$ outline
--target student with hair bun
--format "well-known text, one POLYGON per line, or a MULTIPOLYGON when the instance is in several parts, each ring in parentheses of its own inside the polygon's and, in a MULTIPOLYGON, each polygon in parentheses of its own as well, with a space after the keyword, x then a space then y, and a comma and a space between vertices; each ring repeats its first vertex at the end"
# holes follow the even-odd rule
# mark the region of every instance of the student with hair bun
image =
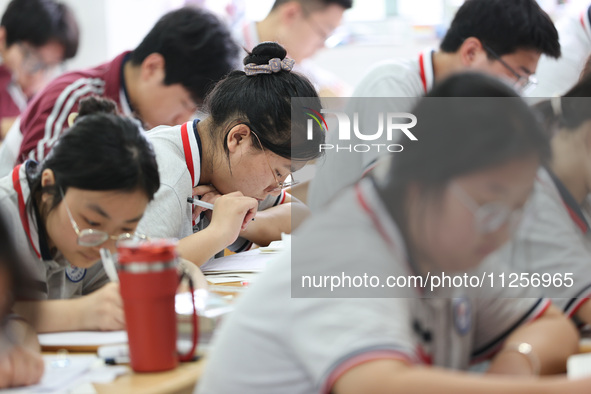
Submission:
POLYGON ((552 161, 538 171, 535 187, 528 209, 529 213, 510 244, 496 254, 499 259, 510 262, 514 270, 529 273, 530 277, 537 276, 541 281, 541 290, 568 315, 591 325, 591 305, 588 301, 591 296, 591 237, 589 196, 591 192, 591 76, 586 74, 581 81, 561 97, 553 97, 536 105, 545 120, 547 130, 551 137, 552 161), (565 280, 565 274, 569 274, 571 280, 565 280))
POLYGON ((106 285, 108 281, 100 263, 99 249, 103 247, 114 251, 117 239, 130 237, 159 186, 158 168, 151 145, 133 120, 102 111, 113 111, 114 105, 97 105, 93 97, 80 102, 80 112, 87 115, 79 116, 48 156, 40 163, 30 160, 14 168, 9 175, 0 180, 0 204, 5 210, 9 226, 14 229, 15 245, 32 264, 36 290, 35 298, 28 297, 17 302, 14 311, 31 320, 39 332, 78 330, 111 330, 124 328, 123 310, 118 285, 113 283, 106 285), (93 107, 100 112, 94 114, 87 106, 93 107))
POLYGON ((265 42, 256 46, 244 60, 245 71, 233 71, 215 86, 205 100, 206 117, 202 120, 196 119, 176 127, 159 127, 148 132, 147 136, 154 146, 160 171, 161 187, 139 225, 140 231, 150 236, 181 238, 178 249, 184 258, 200 265, 232 243, 231 250, 238 251, 248 248, 251 243, 267 244, 274 239, 280 239, 281 232, 290 232, 292 212, 295 220, 303 204, 295 202, 286 192, 286 180, 291 173, 304 166, 306 162, 319 156, 319 146, 325 136, 318 126, 314 126, 313 138, 308 140, 303 107, 301 117, 292 118, 291 98, 307 97, 307 106, 320 110, 320 101, 314 88, 306 78, 292 71, 294 61, 286 57, 286 50, 277 43, 265 42), (187 198, 192 196, 215 205, 213 212, 187 203, 187 198), (250 222, 259 208, 255 222, 250 222))

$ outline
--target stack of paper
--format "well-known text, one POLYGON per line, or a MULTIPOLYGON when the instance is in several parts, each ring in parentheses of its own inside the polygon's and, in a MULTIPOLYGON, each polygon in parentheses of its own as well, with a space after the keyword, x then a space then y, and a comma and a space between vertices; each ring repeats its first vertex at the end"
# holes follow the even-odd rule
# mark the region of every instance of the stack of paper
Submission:
POLYGON ((264 254, 258 249, 255 249, 250 251, 238 253, 228 256, 211 260, 202 266, 201 269, 205 275, 215 273, 250 273, 263 271, 266 265, 273 257, 272 255, 264 254))

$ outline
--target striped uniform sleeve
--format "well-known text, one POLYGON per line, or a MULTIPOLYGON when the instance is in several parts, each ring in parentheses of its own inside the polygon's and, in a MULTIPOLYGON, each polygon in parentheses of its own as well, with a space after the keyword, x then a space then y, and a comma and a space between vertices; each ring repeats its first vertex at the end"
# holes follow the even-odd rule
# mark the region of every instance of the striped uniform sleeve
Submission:
MULTIPOLYGON (((264 200, 260 202, 258 207, 258 211, 263 211, 269 208, 283 204, 287 198, 287 194, 285 190, 282 190, 279 196, 274 196, 270 195, 264 200)), ((249 250, 253 244, 252 242, 242 237, 238 237, 235 242, 228 246, 228 249, 233 252, 237 253, 249 250)))
POLYGON ((502 298, 500 296, 496 298, 476 298, 476 324, 475 331, 474 350, 472 354, 472 363, 478 363, 487 360, 494 356, 501 348, 505 340, 515 329, 522 325, 535 320, 541 316, 551 306, 551 301, 546 298, 502 298))
POLYGON ((79 78, 75 80, 57 81, 40 93, 38 99, 33 101, 23 114, 21 120, 21 131, 24 138, 16 161, 21 162, 27 159, 42 161, 52 148, 68 126, 68 116, 73 112, 77 111, 78 103, 82 98, 92 95, 102 96, 104 92, 104 81, 99 78, 79 78))
POLYGON ((416 341, 408 327, 408 319, 410 315, 410 307, 407 299, 381 299, 360 298, 356 299, 315 299, 311 309, 307 303, 302 303, 303 308, 297 312, 297 316, 290 325, 290 350, 301 364, 311 378, 316 391, 323 393, 329 393, 335 383, 347 372, 361 364, 377 360, 391 359, 410 364, 420 363, 416 353, 416 341))

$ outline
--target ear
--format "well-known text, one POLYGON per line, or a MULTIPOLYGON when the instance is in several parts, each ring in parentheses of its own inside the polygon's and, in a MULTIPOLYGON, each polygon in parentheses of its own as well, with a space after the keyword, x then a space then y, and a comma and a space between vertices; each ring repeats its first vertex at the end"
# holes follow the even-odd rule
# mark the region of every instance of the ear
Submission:
POLYGON ((227 136, 227 143, 228 149, 230 153, 234 153, 241 149, 251 146, 251 132, 249 127, 243 124, 240 124, 233 127, 230 131, 227 136))
POLYGON ((42 173, 41 180, 41 185, 42 187, 51 186, 55 184, 55 176, 53 170, 49 169, 45 169, 42 173))
POLYGON ((293 24, 297 20, 303 17, 303 10, 301 4, 297 1, 290 1, 280 6, 279 12, 281 24, 284 26, 289 26, 293 24))
POLYGON ((161 83, 164 81, 165 75, 165 59, 161 54, 157 53, 152 53, 145 58, 142 62, 140 68, 140 79, 143 81, 148 81, 152 80, 161 83))
POLYGON ((468 37, 462 44, 459 48, 457 52, 458 56, 463 67, 470 68, 482 61, 482 56, 486 57, 486 52, 484 49, 480 40, 474 37, 468 37))
MULTIPOLYGON (((41 186, 44 187, 51 186, 55 184, 55 176, 53 170, 49 169, 45 169, 42 173, 41 178, 41 186)), ((45 203, 51 198, 50 194, 46 193, 42 193, 41 200, 44 204, 45 203)))

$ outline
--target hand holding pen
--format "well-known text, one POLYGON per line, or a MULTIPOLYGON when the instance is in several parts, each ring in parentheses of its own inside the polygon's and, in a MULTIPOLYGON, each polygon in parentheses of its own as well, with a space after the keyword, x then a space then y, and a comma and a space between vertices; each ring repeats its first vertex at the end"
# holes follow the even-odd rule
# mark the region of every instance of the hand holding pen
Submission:
POLYGON ((206 209, 210 210, 213 208, 209 227, 214 228, 223 238, 227 240, 227 245, 235 241, 241 231, 245 230, 249 222, 254 220, 258 207, 258 201, 253 198, 244 196, 241 192, 235 192, 224 195, 217 195, 213 207, 211 204, 195 198, 188 197, 186 201, 199 207, 199 212, 206 209))

